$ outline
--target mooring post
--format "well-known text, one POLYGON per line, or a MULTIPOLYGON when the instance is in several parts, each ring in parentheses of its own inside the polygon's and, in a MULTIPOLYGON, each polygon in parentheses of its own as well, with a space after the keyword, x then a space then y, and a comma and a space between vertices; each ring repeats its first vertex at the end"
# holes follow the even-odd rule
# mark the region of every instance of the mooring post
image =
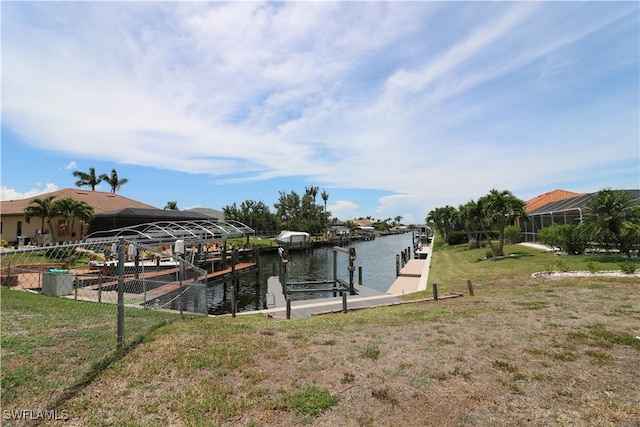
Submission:
POLYGON ((432 288, 433 286, 433 298, 436 302, 438 300, 438 296, 437 285, 436 283, 433 283, 432 288))
POLYGON ((474 296, 474 292, 473 287, 471 280, 467 280, 468 288, 470 295, 470 296, 474 296))
POLYGON ((396 255, 396 276, 399 276, 400 272, 400 256, 398 255, 396 255))
POLYGON ((358 283, 361 287, 363 283, 362 266, 359 266, 358 269, 358 283))
POLYGON ((354 272, 355 268, 354 263, 356 256, 355 248, 349 248, 349 282, 350 294, 355 296, 354 281, 354 272))
POLYGON ((235 289, 236 287, 232 280, 231 291, 231 303, 232 317, 235 318, 236 316, 236 296, 235 289))
POLYGON ((99 271, 98 276, 98 303, 101 303, 102 290, 103 278, 102 271, 99 271))
POLYGON ((342 292, 342 311, 345 315, 347 312, 347 294, 346 292, 342 292))

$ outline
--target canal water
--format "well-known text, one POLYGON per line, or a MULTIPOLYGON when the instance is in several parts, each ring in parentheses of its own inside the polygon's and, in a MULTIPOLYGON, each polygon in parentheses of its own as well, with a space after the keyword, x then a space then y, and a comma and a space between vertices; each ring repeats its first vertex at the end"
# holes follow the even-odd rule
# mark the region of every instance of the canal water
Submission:
MULTIPOLYGON (((350 245, 356 249, 354 283, 358 285, 358 268, 362 267, 362 285, 385 293, 396 279, 396 256, 413 246, 413 232, 377 237, 375 240, 354 242, 350 245)), ((287 267, 288 283, 295 282, 333 280, 333 251, 331 247, 321 247, 311 252, 293 251, 289 253, 289 262, 287 267)), ((266 308, 267 277, 277 275, 280 263, 278 254, 264 253, 259 257, 262 268, 260 283, 255 283, 255 277, 249 275, 241 279, 237 300, 238 311, 252 311, 266 308)), ((231 303, 230 286, 217 285, 209 286, 207 301, 209 308, 209 314, 226 314, 231 312, 231 303)), ((337 251, 337 277, 349 281, 348 254, 337 251)), ((327 297, 328 292, 314 294, 305 293, 302 298, 318 298, 327 297)))

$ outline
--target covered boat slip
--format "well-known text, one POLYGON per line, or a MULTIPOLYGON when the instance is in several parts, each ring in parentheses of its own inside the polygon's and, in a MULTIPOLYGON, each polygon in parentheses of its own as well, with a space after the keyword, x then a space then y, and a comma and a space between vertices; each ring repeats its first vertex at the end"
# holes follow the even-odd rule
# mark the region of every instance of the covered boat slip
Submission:
POLYGON ((121 236, 128 241, 139 242, 148 245, 160 245, 169 246, 174 244, 178 240, 184 241, 185 245, 199 244, 213 242, 222 242, 229 238, 246 237, 247 239, 256 232, 249 227, 237 221, 204 219, 200 220, 166 221, 139 224, 116 229, 92 232, 83 240, 87 242, 102 242, 106 240, 116 241, 121 236))

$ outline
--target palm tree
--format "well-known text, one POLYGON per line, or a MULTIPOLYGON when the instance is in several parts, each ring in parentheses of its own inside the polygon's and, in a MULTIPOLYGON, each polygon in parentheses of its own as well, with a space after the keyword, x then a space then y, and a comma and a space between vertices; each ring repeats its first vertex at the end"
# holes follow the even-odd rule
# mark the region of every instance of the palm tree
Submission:
POLYGON ((527 218, 525 208, 526 202, 516 197, 508 190, 499 191, 493 188, 488 194, 479 200, 479 204, 481 204, 484 216, 489 222, 498 226, 499 232, 499 243, 498 256, 504 256, 504 231, 505 227, 518 217, 527 218))
POLYGON ((482 209, 480 204, 472 200, 463 205, 460 205, 458 209, 458 217, 460 222, 467 233, 468 241, 473 243, 477 247, 479 247, 479 237, 483 222, 482 209))
POLYGON ((434 209, 433 211, 430 211, 426 219, 427 223, 433 224, 441 236, 445 244, 447 243, 449 233, 452 229, 457 216, 457 211, 454 207, 447 205, 447 206, 434 209))
POLYGON ((179 210, 177 203, 177 201, 168 201, 164 208, 164 210, 179 210))
POLYGON ((91 191, 95 191, 95 187, 103 180, 103 176, 96 176, 95 168, 91 167, 89 170, 89 174, 81 171, 74 171, 73 176, 80 179, 74 184, 78 187, 89 186, 91 187, 91 191))
POLYGON ((125 178, 119 179, 116 170, 112 169, 110 176, 103 174, 100 177, 101 180, 106 182, 110 184, 111 189, 111 193, 114 193, 121 188, 120 187, 128 182, 128 179, 125 178))
POLYGON ((327 205, 327 203, 329 196, 329 194, 323 189, 321 196, 324 202, 324 210, 326 214, 327 205))
POLYGON ((53 199, 57 196, 50 196, 43 199, 37 198, 31 201, 29 205, 24 210, 25 221, 29 224, 32 217, 41 218, 41 226, 39 240, 43 239, 37 243, 41 245, 44 243, 44 224, 47 223, 51 232, 53 232, 52 228, 51 221, 55 215, 53 199))
POLYGON ((64 220, 61 225, 60 236, 70 239, 74 228, 76 219, 80 219, 84 223, 89 223, 94 217, 93 208, 85 202, 76 200, 72 198, 65 198, 59 200, 54 203, 53 210, 56 216, 61 216, 64 220))
POLYGON ((316 200, 317 192, 318 194, 319 187, 315 186, 310 186, 312 187, 305 187, 305 190, 306 194, 310 195, 313 197, 314 203, 315 205, 316 200))
POLYGON ((620 251, 630 257, 634 241, 640 233, 640 199, 635 199, 628 191, 605 189, 593 195, 585 205, 585 211, 584 229, 594 240, 606 243, 610 242, 616 245, 620 251))

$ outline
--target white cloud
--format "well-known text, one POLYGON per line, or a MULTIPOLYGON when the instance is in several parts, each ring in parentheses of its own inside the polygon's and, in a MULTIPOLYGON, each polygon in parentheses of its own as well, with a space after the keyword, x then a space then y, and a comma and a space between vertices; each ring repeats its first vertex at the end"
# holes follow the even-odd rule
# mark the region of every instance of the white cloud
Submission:
POLYGON ((350 201, 344 200, 339 200, 334 203, 327 206, 327 211, 330 212, 333 218, 337 218, 344 221, 357 217, 358 207, 356 203, 350 201))
POLYGON ((47 183, 44 188, 36 188, 29 190, 25 192, 19 192, 14 189, 4 185, 0 187, 0 200, 4 201, 15 200, 20 200, 37 196, 59 190, 59 189, 55 184, 47 183))
MULTIPOLYGON (((397 194, 380 199, 379 212, 415 212, 446 203, 455 204, 481 196, 491 188, 527 188, 532 182, 549 183, 583 174, 601 162, 623 161, 634 146, 637 154, 637 98, 622 92, 597 94, 601 78, 608 82, 622 63, 612 62, 607 72, 596 76, 592 65, 608 55, 629 58, 637 69, 637 43, 626 42, 629 31, 616 24, 637 18, 637 5, 625 4, 492 3, 373 2, 267 3, 227 2, 132 3, 85 3, 3 5, 3 123, 40 148, 75 156, 215 176, 219 184, 300 175, 326 186, 388 190, 397 194), (564 94, 561 90, 569 70, 574 94, 564 94), (589 52, 592 37, 598 47, 589 52), (608 39, 620 31, 621 39, 608 39)), ((356 216, 357 205, 342 201, 332 207, 335 216, 356 216)))

